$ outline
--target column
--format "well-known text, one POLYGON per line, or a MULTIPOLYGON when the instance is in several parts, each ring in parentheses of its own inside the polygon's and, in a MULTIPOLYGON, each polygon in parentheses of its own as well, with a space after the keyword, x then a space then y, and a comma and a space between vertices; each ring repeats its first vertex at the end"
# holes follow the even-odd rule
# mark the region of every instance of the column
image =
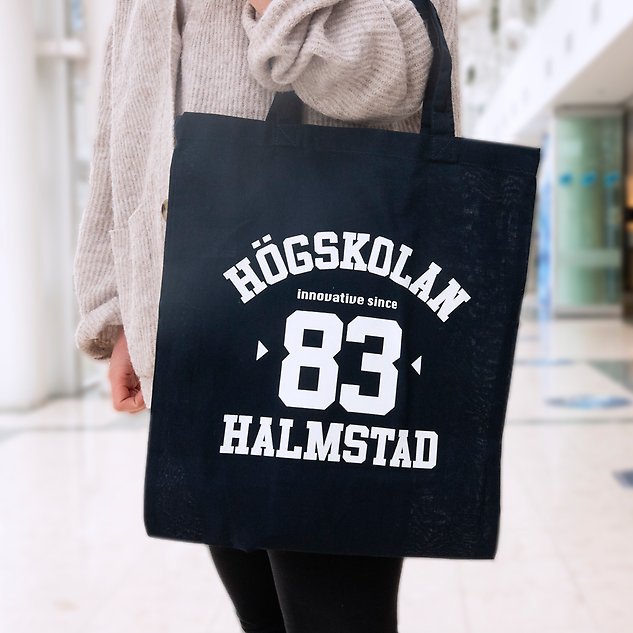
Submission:
POLYGON ((38 185, 37 162, 36 57, 34 19, 32 2, 12 1, 3 3, 3 15, 0 21, 0 84, 2 91, 0 102, 0 120, 2 124, 2 143, 0 147, 0 291, 1 302, 0 317, 0 333, 2 340, 0 351, 0 410, 25 409, 42 400, 45 394, 45 369, 46 305, 40 265, 40 232, 37 225, 37 189, 38 185))

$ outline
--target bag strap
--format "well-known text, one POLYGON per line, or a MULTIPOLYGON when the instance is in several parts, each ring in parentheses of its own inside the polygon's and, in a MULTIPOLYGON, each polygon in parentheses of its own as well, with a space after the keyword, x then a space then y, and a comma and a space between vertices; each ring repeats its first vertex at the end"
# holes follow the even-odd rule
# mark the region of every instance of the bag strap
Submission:
MULTIPOLYGON (((452 96, 452 59, 439 16, 432 0, 411 0, 424 20, 433 50, 433 59, 425 91, 421 116, 421 132, 428 132, 434 135, 455 137, 455 129, 452 96)), ((275 122, 282 125, 286 124, 301 125, 303 101, 292 91, 276 92, 265 121, 275 122)))
POLYGON ((452 95, 452 59, 437 10, 431 0, 412 0, 426 24, 429 36, 433 49, 433 61, 430 70, 424 97, 421 121, 421 129, 427 129, 433 134, 455 136, 455 128, 452 95))

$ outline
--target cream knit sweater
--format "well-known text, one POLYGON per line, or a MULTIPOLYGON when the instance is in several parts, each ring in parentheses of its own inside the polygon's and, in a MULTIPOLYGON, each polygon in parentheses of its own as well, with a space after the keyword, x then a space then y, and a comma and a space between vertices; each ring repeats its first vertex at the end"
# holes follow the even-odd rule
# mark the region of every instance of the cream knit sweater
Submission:
MULTIPOLYGON (((108 359, 122 325, 125 331, 132 364, 139 377, 146 404, 151 405, 165 222, 161 209, 168 192, 174 117, 185 110, 265 120, 275 92, 293 89, 304 103, 304 123, 321 125, 371 127, 418 133, 423 93, 433 54, 422 19, 411 0, 273 0, 261 17, 247 0, 117 0, 115 14, 108 36, 87 203, 79 228, 73 275, 80 316, 75 336, 77 348, 95 359, 108 359)), ((460 133, 456 35, 457 0, 434 0, 454 59, 453 92, 457 132, 460 133)))

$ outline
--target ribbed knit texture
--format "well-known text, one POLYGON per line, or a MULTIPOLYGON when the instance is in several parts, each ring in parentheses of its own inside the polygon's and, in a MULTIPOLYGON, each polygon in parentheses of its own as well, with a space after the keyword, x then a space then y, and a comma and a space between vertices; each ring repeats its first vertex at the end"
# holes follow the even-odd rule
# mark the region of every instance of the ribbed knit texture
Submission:
MULTIPOLYGON (((247 0, 117 0, 114 19, 108 34, 87 204, 79 227, 73 277, 81 316, 74 338, 78 348, 95 359, 108 359, 122 325, 125 331, 132 364, 139 377, 147 406, 151 406, 165 223, 161 208, 168 192, 174 116, 188 110, 264 120, 276 91, 294 90, 304 103, 304 123, 320 125, 370 127, 418 133, 423 94, 432 58, 432 51, 423 21, 411 0, 273 0, 261 17, 247 0)), ((434 0, 454 59, 453 90, 457 134, 460 134, 457 41, 457 0, 434 0)))

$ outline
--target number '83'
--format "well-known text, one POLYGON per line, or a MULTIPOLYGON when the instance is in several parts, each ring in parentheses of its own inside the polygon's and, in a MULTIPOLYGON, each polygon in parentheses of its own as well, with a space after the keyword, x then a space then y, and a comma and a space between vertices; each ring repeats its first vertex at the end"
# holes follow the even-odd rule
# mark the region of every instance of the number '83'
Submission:
MULTIPOLYGON (((287 318, 284 340, 284 345, 289 353, 282 362, 279 390, 279 396, 286 406, 324 410, 336 400, 339 367, 334 357, 340 351, 343 339, 344 324, 336 314, 321 312, 297 310, 287 318), (315 390, 301 389, 299 383, 301 367, 318 368, 318 382, 315 390), (304 346, 304 335, 307 330, 323 333, 320 347, 304 346)), ((363 352, 360 370, 379 374, 378 395, 361 395, 359 385, 341 383, 339 402, 347 412, 384 415, 391 411, 395 406, 398 372, 393 363, 400 358, 402 331, 397 321, 363 316, 358 316, 348 324, 345 334, 345 341, 363 343, 367 336, 383 338, 383 346, 381 354, 363 352)))

